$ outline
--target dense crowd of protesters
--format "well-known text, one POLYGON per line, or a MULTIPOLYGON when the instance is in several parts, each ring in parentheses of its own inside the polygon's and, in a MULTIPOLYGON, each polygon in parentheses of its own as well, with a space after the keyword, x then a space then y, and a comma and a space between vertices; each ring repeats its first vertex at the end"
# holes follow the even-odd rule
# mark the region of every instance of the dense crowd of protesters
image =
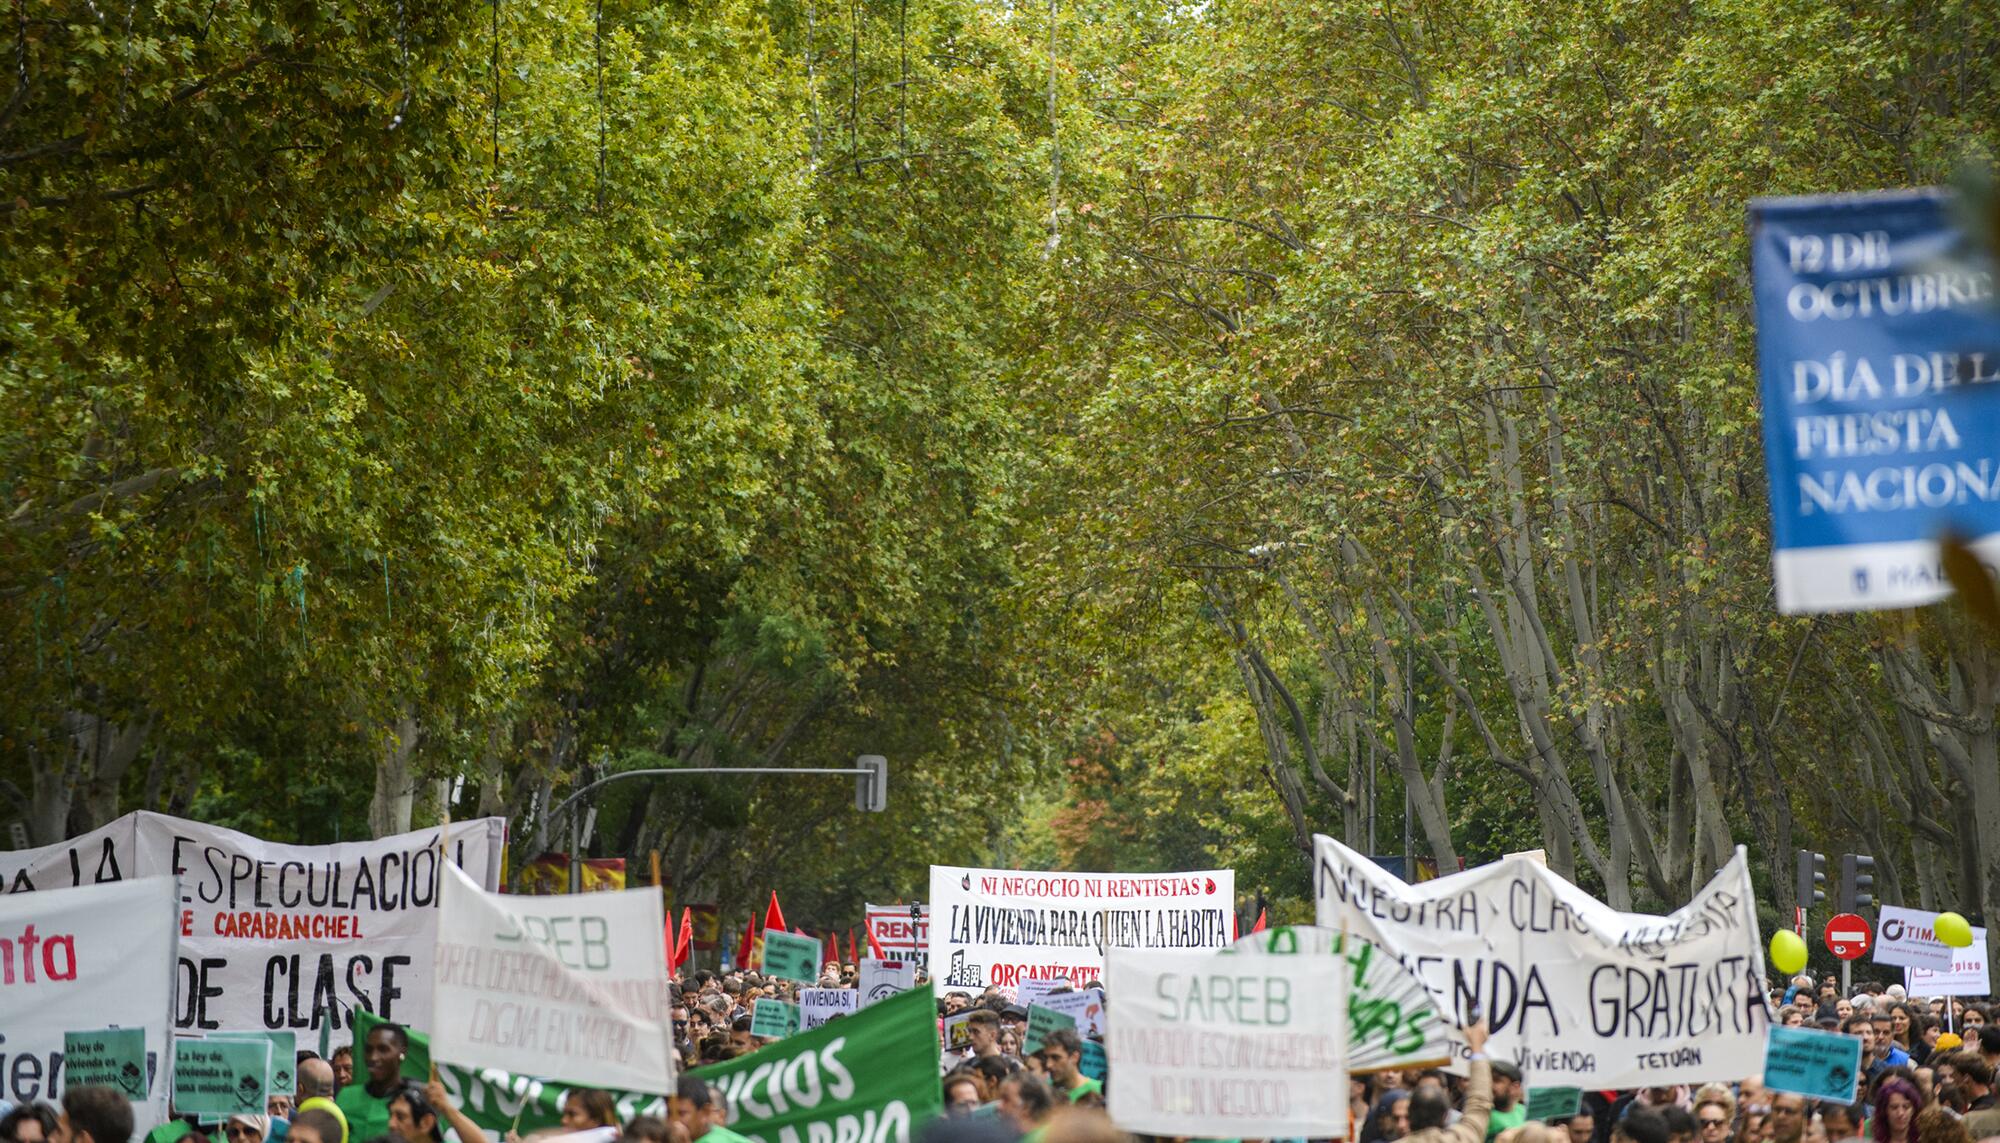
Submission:
MULTIPOLYGON (((1861 1066, 1852 1101, 1823 1102, 1765 1088, 1758 1077, 1701 1085, 1583 1093, 1574 1113, 1539 1123, 1525 1119, 1532 1078, 1508 1061, 1485 1058, 1483 1026, 1466 1030, 1474 1054, 1465 1077, 1427 1066, 1350 1076, 1350 1121, 1344 1138, 1360 1143, 1983 1143, 2000 1140, 2000 1008, 1971 1000, 1909 999, 1901 986, 1865 985, 1844 996, 1835 982, 1800 976, 1771 995, 1776 1022, 1846 1033, 1862 1040, 1861 1066)), ((300 1052, 295 1091, 272 1095, 263 1114, 236 1115, 218 1124, 178 1116, 148 1134, 145 1143, 444 1143, 448 1133, 460 1143, 747 1143, 728 1126, 729 1109, 722 1090, 687 1072, 754 1052, 769 1042, 752 1034, 753 1009, 760 998, 796 1002, 799 985, 749 972, 684 973, 673 985, 672 1031, 684 1071, 663 1115, 622 1116, 611 1093, 579 1087, 565 1092, 559 1125, 495 1138, 452 1102, 442 1082, 406 1079, 409 1035, 397 1024, 376 1024, 359 1044, 339 1047, 327 1058, 300 1052)), ((938 1000, 943 1118, 919 1130, 927 1143, 1129 1143, 1104 1114, 1106 1082, 1085 1073, 1090 1050, 1074 1029, 1056 1029, 1031 1053, 1024 1051, 1029 1013, 1008 988, 945 992, 938 1000)), ((72 1086, 58 1101, 0 1109, 0 1143, 133 1143, 134 1110, 111 1088, 72 1086)), ((827 962, 818 987, 855 988, 855 965, 827 962)))

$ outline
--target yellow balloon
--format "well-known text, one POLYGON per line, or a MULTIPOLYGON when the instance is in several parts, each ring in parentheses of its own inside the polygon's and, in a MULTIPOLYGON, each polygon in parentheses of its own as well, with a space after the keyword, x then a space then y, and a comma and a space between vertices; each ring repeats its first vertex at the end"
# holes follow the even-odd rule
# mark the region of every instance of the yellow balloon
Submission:
POLYGON ((1936 917, 1933 928, 1938 939, 1946 945, 1955 948, 1967 947, 1972 943, 1973 935, 1968 920, 1957 912, 1942 912, 1936 917))
POLYGON ((1769 946, 1772 966, 1787 976, 1795 974, 1804 968, 1807 962, 1808 949, 1804 941, 1791 929, 1781 929, 1773 934, 1769 946))

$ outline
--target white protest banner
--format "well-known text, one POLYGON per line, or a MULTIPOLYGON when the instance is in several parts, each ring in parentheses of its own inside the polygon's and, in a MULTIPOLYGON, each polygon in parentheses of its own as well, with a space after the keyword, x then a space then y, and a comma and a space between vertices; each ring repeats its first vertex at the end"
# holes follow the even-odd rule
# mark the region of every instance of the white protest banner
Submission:
POLYGON ((1984 928, 1972 927, 1973 940, 1969 946, 1952 950, 1952 964, 1950 970, 1941 972, 1907 966, 1905 971, 1907 995, 1914 998, 1925 998, 1959 996, 1984 997, 1992 993, 1986 942, 1988 932, 1984 928))
POLYGON ((1015 1002, 1025 1008, 1041 1003, 1043 999, 1061 989, 1071 989, 1071 982, 1067 977, 1050 979, 1024 979, 1018 982, 1015 989, 1015 1002))
POLYGON ((1077 1033, 1082 1038, 1102 1037, 1106 1029, 1104 994, 1102 988, 1091 988, 1080 991, 1071 991, 1047 995, 1035 1002, 1039 1006, 1070 1016, 1074 1020, 1077 1033))
POLYGON ((595 1086, 658 1094, 674 1091, 661 894, 653 888, 544 896, 489 894, 454 867, 448 867, 440 898, 431 1052, 437 1060, 595 1086))
POLYGON ((1937 938, 1933 928, 1938 913, 1883 904, 1879 908, 1877 932, 1872 958, 1876 964, 1921 968, 1941 972, 1950 970, 1954 960, 1954 950, 1937 938))
POLYGON ((1159 953, 1118 949, 1111 952, 1107 984, 1120 1009, 1106 1048, 1116 1081, 1107 1088, 1109 1115, 1125 1132, 1199 1138, 1339 1138, 1347 1135, 1348 1097, 1344 1056, 1346 966, 1332 957, 1231 957, 1208 953, 1159 953))
POLYGON ((1339 956, 1352 970, 1348 982, 1347 1068, 1350 1074, 1432 1067, 1449 1061, 1448 1029, 1428 989, 1393 957, 1361 937, 1314 926, 1278 926, 1242 937, 1229 949, 1230 954, 1339 956))
MULTIPOLYGON (((436 828, 374 840, 313 847, 271 843, 235 831, 147 812, 136 812, 70 841, 38 849, 0 852, 0 892, 19 893, 161 875, 180 876, 180 930, 176 1025, 182 1032, 295 1030, 303 1043, 315 1044, 321 1023, 347 1029, 357 1007, 418 1028, 429 1023, 438 841, 436 828)), ((504 844, 504 818, 487 818, 450 825, 450 856, 486 888, 497 888, 504 844)))
MULTIPOLYGON (((1538 863, 1520 856, 1418 884, 1406 884, 1364 856, 1323 835, 1317 838, 1314 878, 1319 925, 1353 933, 1396 956, 1429 992, 1449 1022, 1462 1027, 1474 1006, 1491 1022, 1490 1054, 1518 1064, 1535 1084, 1602 1089, 1668 1085, 1755 1074, 1762 1068, 1769 1011, 1763 992, 1764 967, 1746 855, 1741 848, 1688 905, 1665 917, 1619 913, 1538 863)), ((1463 1041, 1453 1038, 1454 1057, 1465 1056, 1463 1041)))
POLYGON ((860 1010, 860 991, 850 988, 805 988, 799 990, 798 997, 801 1030, 809 1030, 820 1026, 837 1016, 853 1015, 860 1010))
POLYGON ((919 960, 927 952, 929 945, 929 907, 920 903, 887 905, 866 904, 864 916, 864 927, 868 936, 867 954, 882 959, 919 960))
POLYGON ((129 1078, 140 1093, 131 1098, 138 1130, 142 1133, 167 1118, 173 1045, 174 969, 180 908, 173 877, 148 877, 115 883, 0 896, 0 1098, 18 1105, 59 1099, 67 1034, 117 1028, 143 1031, 143 1055, 137 1062, 145 1074, 129 1078))
POLYGON ((939 866, 931 866, 930 973, 937 990, 1016 986, 1023 980, 1067 978, 1080 988, 1101 978, 1107 948, 1171 951, 1225 948, 1233 938, 1234 876, 1230 869, 1157 874, 1033 872, 939 866))
POLYGON ((910 960, 887 960, 863 957, 859 965, 859 982, 860 1003, 865 1007, 900 992, 912 990, 915 985, 915 962, 910 960))

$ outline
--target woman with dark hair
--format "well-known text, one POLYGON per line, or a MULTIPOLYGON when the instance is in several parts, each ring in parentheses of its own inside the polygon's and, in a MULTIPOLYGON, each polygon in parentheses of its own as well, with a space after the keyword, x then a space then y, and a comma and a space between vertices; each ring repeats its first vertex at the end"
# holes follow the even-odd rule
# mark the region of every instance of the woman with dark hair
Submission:
POLYGON ((1902 1078, 1891 1078, 1881 1085, 1876 1095, 1873 1122, 1873 1136, 1876 1143, 1917 1143, 1915 1122, 1918 1114, 1923 1108, 1923 1098, 1914 1085, 1902 1078))
POLYGON ((47 1103, 27 1103, 15 1107, 0 1118, 0 1143, 48 1143, 57 1128, 58 1118, 53 1108, 47 1103))
POLYGON ((601 1129, 609 1129, 612 1137, 616 1137, 621 1128, 614 1100, 608 1092, 587 1088, 572 1088, 565 1097, 562 1105, 561 1124, 565 1131, 573 1133, 601 1129))

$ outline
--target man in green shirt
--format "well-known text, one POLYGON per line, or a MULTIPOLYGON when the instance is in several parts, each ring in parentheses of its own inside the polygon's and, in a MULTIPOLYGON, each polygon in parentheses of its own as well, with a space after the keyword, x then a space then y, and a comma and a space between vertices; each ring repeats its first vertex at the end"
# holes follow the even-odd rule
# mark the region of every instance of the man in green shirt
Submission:
POLYGON ((1101 1091, 1102 1085, 1100 1081, 1083 1076, 1079 1069, 1081 1057, 1081 1039, 1073 1029, 1062 1028, 1049 1033, 1037 1054, 1041 1059, 1050 1081, 1057 1094, 1066 1097, 1069 1102, 1074 1103, 1091 1093, 1101 1091))
POLYGON ((1522 1072, 1515 1064, 1496 1059, 1491 1065, 1493 1109, 1489 1117, 1485 1138, 1490 1142, 1503 1131, 1524 1124, 1526 1117, 1526 1106, 1523 1100, 1522 1072))
POLYGON ((389 1132, 388 1100, 405 1084, 401 1071, 408 1047, 407 1031, 399 1024, 383 1023, 370 1030, 362 1047, 362 1054, 367 1076, 365 1082, 349 1084, 340 1088, 335 1097, 336 1104, 345 1117, 351 1143, 365 1143, 389 1132))

